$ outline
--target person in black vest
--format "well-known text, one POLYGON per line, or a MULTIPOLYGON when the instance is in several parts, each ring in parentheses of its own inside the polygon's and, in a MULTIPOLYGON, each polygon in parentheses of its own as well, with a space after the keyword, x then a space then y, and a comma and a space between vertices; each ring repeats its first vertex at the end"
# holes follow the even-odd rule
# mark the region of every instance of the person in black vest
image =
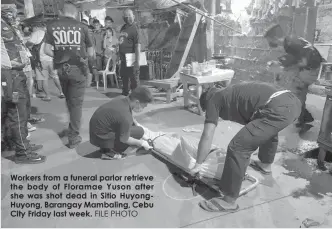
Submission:
POLYGON ((238 197, 241 189, 242 182, 249 164, 254 168, 265 175, 271 173, 271 166, 274 160, 278 144, 278 133, 297 120, 301 112, 301 103, 297 97, 288 90, 283 90, 272 84, 261 82, 244 82, 235 84, 223 89, 212 88, 202 94, 200 98, 200 102, 202 109, 206 111, 204 129, 199 144, 197 154, 196 164, 192 170, 192 174, 198 173, 202 168, 202 164, 210 151, 213 138, 216 127, 220 118, 238 123, 245 126, 233 137, 228 146, 227 152, 221 179, 218 185, 224 197, 214 198, 208 201, 201 201, 200 206, 205 210, 214 212, 223 211, 231 212, 237 211, 239 207, 236 203, 238 197), (250 164, 250 155, 259 148, 258 157, 260 161, 254 161, 250 164))
POLYGON ((123 13, 123 18, 126 24, 121 28, 119 38, 119 57, 121 62, 120 71, 120 75, 122 79, 123 85, 122 94, 126 96, 129 94, 129 89, 134 90, 139 84, 140 67, 139 63, 140 55, 141 48, 140 39, 138 28, 135 22, 135 17, 133 11, 127 8, 123 13), (127 67, 126 62, 126 53, 135 53, 136 60, 134 63, 133 67, 127 67), (130 82, 130 87, 129 85, 130 82))
POLYGON ((78 11, 75 5, 69 2, 64 2, 63 15, 47 24, 47 30, 45 40, 45 53, 54 58, 54 64, 56 69, 57 69, 62 88, 66 99, 66 103, 69 113, 70 119, 68 131, 67 133, 69 142, 68 147, 71 148, 75 148, 83 140, 80 136, 80 132, 82 112, 82 108, 86 84, 85 74, 88 62, 87 55, 92 64, 93 74, 97 74, 94 57, 92 40, 89 34, 88 27, 76 19, 78 15, 78 11))
POLYGON ((297 123, 297 127, 303 128, 306 123, 314 122, 314 119, 306 108, 306 102, 309 86, 317 80, 320 66, 324 60, 317 49, 309 42, 303 38, 286 36, 280 25, 274 25, 264 35, 270 47, 275 48, 282 46, 287 54, 279 57, 278 61, 274 61, 268 64, 271 71, 280 73, 283 71, 293 72, 293 77, 289 89, 302 101, 302 112, 297 123))
POLYGON ((30 110, 29 103, 29 94, 26 82, 27 78, 23 71, 24 68, 28 62, 24 62, 24 58, 20 55, 20 51, 22 51, 26 48, 13 27, 10 25, 15 21, 12 12, 1 11, 1 50, 2 56, 1 65, 2 107, 1 105, 2 139, 2 150, 4 150, 3 146, 13 144, 15 148, 14 162, 18 164, 35 164, 45 162, 46 158, 34 152, 44 147, 41 145, 36 145, 32 144, 27 140, 28 132, 27 124, 30 110))

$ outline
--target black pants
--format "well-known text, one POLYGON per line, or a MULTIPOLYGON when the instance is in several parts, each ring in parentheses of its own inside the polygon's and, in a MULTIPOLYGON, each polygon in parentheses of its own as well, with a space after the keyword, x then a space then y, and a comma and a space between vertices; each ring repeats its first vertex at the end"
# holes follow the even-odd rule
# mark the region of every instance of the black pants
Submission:
POLYGON ((318 74, 318 70, 316 69, 312 69, 314 70, 304 70, 298 71, 296 75, 295 74, 291 81, 289 87, 289 88, 297 97, 301 102, 302 104, 301 114, 298 120, 299 123, 301 124, 314 121, 312 116, 306 108, 306 105, 307 95, 309 91, 309 86, 316 81, 318 74))
MULTIPOLYGON (((135 139, 141 139, 143 137, 144 133, 144 129, 142 127, 138 126, 132 126, 131 129, 130 133, 130 137, 134 138, 135 139)), ((114 144, 114 149, 115 151, 120 153, 125 151, 129 146, 130 145, 121 142, 119 138, 120 137, 116 137, 114 144)))
POLYGON ((234 198, 238 198, 245 173, 250 161, 250 157, 253 152, 259 148, 259 153, 258 155, 261 162, 269 164, 273 163, 278 145, 278 133, 292 123, 299 117, 301 110, 301 103, 293 93, 285 93, 273 98, 270 103, 269 103, 257 111, 247 125, 244 126, 234 137, 228 145, 227 153, 223 172, 219 186, 222 192, 227 196, 234 198))
POLYGON ((2 101, 1 117, 2 129, 2 135, 3 141, 9 144, 12 144, 15 148, 16 155, 21 155, 25 154, 28 149, 28 143, 27 139, 28 131, 27 125, 28 117, 28 112, 27 108, 28 104, 28 99, 19 99, 19 102, 16 104, 9 102, 2 101))
POLYGON ((86 80, 84 74, 84 66, 77 66, 73 65, 69 66, 64 65, 58 69, 58 73, 63 92, 66 98, 66 103, 70 118, 69 127, 68 137, 69 141, 73 141, 79 136, 80 126, 81 128, 82 109, 86 84, 86 80))
POLYGON ((126 66, 126 62, 125 60, 121 60, 120 73, 123 85, 122 91, 122 95, 123 95, 127 96, 129 93, 129 87, 131 91, 132 90, 133 90, 139 86, 140 82, 140 77, 139 79, 140 73, 140 71, 134 72, 134 68, 132 67, 128 67, 126 66))

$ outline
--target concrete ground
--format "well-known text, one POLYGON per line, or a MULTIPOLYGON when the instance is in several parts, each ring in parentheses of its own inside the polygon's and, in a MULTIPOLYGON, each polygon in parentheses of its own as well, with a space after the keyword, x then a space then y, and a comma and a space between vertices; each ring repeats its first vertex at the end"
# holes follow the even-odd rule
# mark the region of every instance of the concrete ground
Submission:
MULTIPOLYGON (((119 94, 121 90, 109 89, 106 93, 87 88, 83 111, 82 133, 83 143, 76 149, 68 149, 65 145, 67 140, 58 138, 57 133, 67 127, 67 114, 64 101, 55 97, 48 103, 35 98, 32 102, 35 111, 46 119, 45 123, 36 125, 37 129, 30 138, 33 143, 43 144, 44 148, 39 152, 47 157, 46 163, 37 165, 16 165, 10 159, 14 152, 2 152, 1 188, 2 202, 1 211, 2 227, 300 227, 302 222, 306 219, 311 219, 319 223, 321 227, 332 227, 332 176, 318 171, 315 166, 315 161, 301 157, 301 153, 315 147, 325 98, 317 96, 310 95, 308 99, 309 109, 316 119, 314 127, 300 139, 294 127, 289 127, 280 134, 280 147, 273 168, 273 173, 269 176, 263 176, 249 167, 248 172, 258 178, 260 182, 257 188, 239 199, 240 210, 235 213, 208 213, 198 207, 198 202, 214 195, 210 190, 203 187, 198 190, 199 196, 193 196, 191 189, 175 179, 171 174, 173 167, 153 155, 133 155, 122 161, 103 161, 99 159, 98 149, 89 143, 89 119, 97 107, 119 94), (18 210, 11 208, 11 202, 32 203, 42 203, 46 201, 80 203, 87 201, 96 203, 105 201, 100 198, 92 200, 89 195, 86 200, 60 200, 33 199, 15 200, 11 199, 12 193, 50 193, 51 186, 46 192, 40 191, 14 191, 9 189, 10 183, 22 184, 18 182, 10 181, 10 175, 27 175, 67 176, 74 175, 123 176, 132 175, 153 176, 153 181, 147 181, 146 184, 154 185, 154 189, 147 191, 126 190, 126 194, 149 193, 154 196, 145 203, 154 203, 153 208, 129 209, 138 211, 137 217, 94 217, 95 211, 105 209, 90 209, 93 217, 69 217, 67 211, 67 217, 41 217, 37 218, 29 217, 20 218, 10 216, 11 211, 18 210)), ((160 102, 150 106, 145 112, 138 115, 137 120, 142 124, 154 131, 175 132, 185 136, 199 138, 201 134, 183 132, 183 128, 189 128, 202 129, 204 118, 183 109, 183 101, 180 99, 170 105, 160 102)), ((221 121, 218 126, 213 143, 226 150, 228 142, 242 126, 226 121, 221 121)), ((104 182, 93 181, 79 182, 71 181, 72 184, 101 184, 105 188, 107 183, 116 184, 112 181, 104 182)), ((54 185, 60 182, 48 182, 33 182, 37 184, 54 185)), ((35 209, 21 209, 22 213, 35 209)), ((40 210, 51 212, 56 209, 44 209, 40 210)), ((134 183, 126 181, 130 186, 134 183)), ((69 193, 61 188, 64 193, 69 193)), ((61 184, 69 182, 61 181, 61 184)), ((77 211, 87 210, 83 208, 77 211)), ((28 183, 22 182, 23 186, 28 183)))

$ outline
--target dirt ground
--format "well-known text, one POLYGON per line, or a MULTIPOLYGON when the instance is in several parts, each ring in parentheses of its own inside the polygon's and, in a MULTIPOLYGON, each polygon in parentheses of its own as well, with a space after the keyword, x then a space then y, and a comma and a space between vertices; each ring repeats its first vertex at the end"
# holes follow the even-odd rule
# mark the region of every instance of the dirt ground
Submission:
MULTIPOLYGON (((214 195, 210 190, 202 187, 198 190, 199 196, 193 196, 191 188, 176 180, 172 175, 173 167, 151 154, 133 155, 122 161, 101 161, 98 149, 90 144, 88 130, 89 120, 95 110, 101 105, 120 93, 119 89, 109 89, 106 93, 92 89, 87 89, 83 108, 82 143, 77 149, 70 150, 65 145, 67 139, 60 139, 57 134, 67 126, 67 115, 64 101, 55 97, 48 103, 35 98, 32 102, 34 108, 33 111, 44 117, 47 122, 36 125, 37 129, 30 138, 33 143, 43 144, 44 148, 39 152, 48 157, 46 163, 38 165, 17 165, 10 160, 14 152, 2 152, 1 171, 1 190, 2 202, 1 211, 2 227, 300 227, 304 219, 311 219, 319 223, 319 227, 332 227, 332 176, 327 173, 318 172, 314 159, 305 159, 301 156, 303 152, 316 147, 316 141, 318 134, 325 98, 312 95, 308 98, 308 108, 313 114, 315 118, 314 127, 307 133, 300 138, 292 125, 281 133, 278 153, 273 168, 273 173, 269 176, 263 176, 259 173, 249 168, 247 172, 258 178, 260 182, 256 189, 239 199, 240 211, 232 214, 222 213, 208 213, 198 207, 198 202, 205 198, 209 198, 214 195), (154 176, 153 180, 149 184, 154 185, 154 189, 148 191, 153 197, 148 202, 153 204, 153 208, 139 208, 137 217, 111 217, 99 218, 94 216, 89 218, 53 217, 34 218, 30 217, 19 218, 10 216, 11 210, 11 195, 14 191, 10 190, 10 178, 12 174, 33 175, 63 176, 72 174, 77 175, 97 175, 101 176, 112 175, 122 176, 139 174, 143 176, 154 176)), ((173 132, 196 139, 200 137, 200 133, 188 133, 183 131, 184 127, 202 130, 204 118, 193 113, 183 109, 183 99, 167 104, 160 101, 152 105, 143 113, 137 115, 137 119, 140 123, 154 131, 173 132)), ((241 126, 227 121, 221 121, 218 126, 213 143, 224 149, 241 126)), ((40 191, 29 191, 23 190, 22 194, 33 193, 43 193, 40 191)), ((102 202, 102 199, 94 199, 88 196, 88 200, 94 202, 102 202)), ((97 181, 90 181, 89 184, 102 184, 97 181)), ((127 193, 145 193, 142 191, 131 191, 127 193)), ((43 203, 46 199, 38 200, 35 203, 43 203)), ((83 202, 83 200, 73 200, 72 202, 83 202)), ((61 180, 60 184, 69 183, 61 180)), ((55 209, 45 209, 50 211, 55 209)))

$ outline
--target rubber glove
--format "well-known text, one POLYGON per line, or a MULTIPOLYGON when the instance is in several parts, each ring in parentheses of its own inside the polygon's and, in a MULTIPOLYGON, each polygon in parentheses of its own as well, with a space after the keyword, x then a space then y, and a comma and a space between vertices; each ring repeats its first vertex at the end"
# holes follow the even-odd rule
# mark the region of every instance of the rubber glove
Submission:
POLYGON ((141 145, 145 150, 149 150, 153 148, 153 147, 148 144, 148 142, 143 140, 141 145))

